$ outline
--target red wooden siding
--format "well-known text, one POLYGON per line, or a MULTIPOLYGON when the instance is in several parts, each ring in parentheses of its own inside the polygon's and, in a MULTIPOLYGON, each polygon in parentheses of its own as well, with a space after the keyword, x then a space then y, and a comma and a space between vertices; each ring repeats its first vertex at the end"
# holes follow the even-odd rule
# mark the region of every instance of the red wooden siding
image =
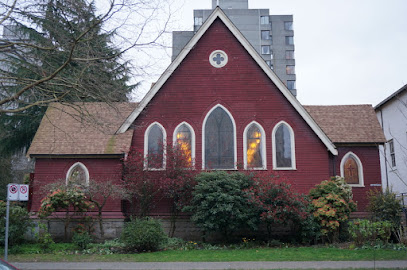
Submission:
POLYGON ((166 130, 168 140, 172 141, 172 137, 175 127, 183 121, 188 122, 194 129, 196 136, 196 165, 197 169, 202 169, 202 125, 207 112, 216 105, 220 104, 227 108, 234 118, 236 124, 237 140, 237 164, 243 166, 243 132, 246 126, 254 120, 261 124, 266 134, 267 164, 268 170, 272 170, 272 144, 271 138, 272 130, 276 124, 283 119, 294 129, 297 171, 276 171, 272 173, 286 176, 298 191, 306 192, 316 184, 330 177, 329 154, 325 146, 247 52, 219 19, 212 25, 193 49, 159 91, 135 122, 135 131, 133 139, 133 147, 142 152, 144 148, 144 132, 149 125, 156 121, 163 125, 166 130), (213 50, 224 50, 228 56, 229 61, 224 68, 214 68, 209 62, 209 56, 213 50))
MULTIPOLYGON (((94 181, 107 181, 109 180, 117 183, 121 180, 122 172, 122 163, 120 159, 115 159, 77 158, 67 159, 69 158, 46 159, 40 158, 36 160, 35 172, 35 176, 33 184, 34 191, 32 201, 31 211, 37 212, 40 206, 40 200, 45 196, 48 191, 43 189, 43 187, 58 180, 66 180, 66 175, 69 169, 74 163, 79 162, 83 163, 88 169, 90 178, 89 182, 90 186, 94 181)), ((120 199, 109 199, 104 208, 105 216, 112 216, 121 217, 121 203, 120 199), (118 215, 114 213, 108 213, 111 212, 119 212, 118 215)))

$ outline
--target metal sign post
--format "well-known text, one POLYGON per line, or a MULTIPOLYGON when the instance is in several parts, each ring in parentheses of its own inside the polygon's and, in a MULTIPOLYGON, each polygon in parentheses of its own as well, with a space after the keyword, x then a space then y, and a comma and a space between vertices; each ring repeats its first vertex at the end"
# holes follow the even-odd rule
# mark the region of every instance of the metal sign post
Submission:
POLYGON ((28 201, 29 187, 29 185, 16 184, 12 183, 7 185, 7 193, 6 214, 6 218, 5 239, 5 249, 4 260, 7 261, 8 259, 8 245, 9 223, 9 215, 10 201, 28 201))
POLYGON ((9 199, 7 199, 6 208, 6 220, 5 237, 5 249, 4 260, 7 261, 8 261, 8 240, 9 222, 9 207, 10 203, 9 199))

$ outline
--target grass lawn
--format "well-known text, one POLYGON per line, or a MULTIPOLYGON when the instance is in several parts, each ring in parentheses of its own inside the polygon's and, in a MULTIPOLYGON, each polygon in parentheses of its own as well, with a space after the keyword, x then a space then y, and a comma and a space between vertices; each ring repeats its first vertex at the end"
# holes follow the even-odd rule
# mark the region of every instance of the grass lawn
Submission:
POLYGON ((407 251, 401 251, 385 249, 380 249, 376 250, 370 249, 362 249, 354 250, 337 248, 321 247, 290 247, 288 248, 269 248, 209 250, 169 250, 156 252, 136 254, 121 254, 99 255, 73 254, 56 252, 55 254, 9 254, 9 260, 15 262, 51 261, 84 262, 110 261, 137 262, 210 262, 233 261, 337 261, 346 260, 350 261, 365 260, 407 260, 407 251))

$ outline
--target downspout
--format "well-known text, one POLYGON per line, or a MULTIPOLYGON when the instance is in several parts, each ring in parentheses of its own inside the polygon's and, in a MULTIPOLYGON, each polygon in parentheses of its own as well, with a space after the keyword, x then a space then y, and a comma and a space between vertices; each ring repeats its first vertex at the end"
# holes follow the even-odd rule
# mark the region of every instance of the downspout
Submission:
MULTIPOLYGON (((384 153, 385 165, 385 169, 386 185, 386 189, 389 190, 388 175, 387 158, 386 143, 384 143, 384 153)), ((383 115, 382 110, 380 110, 381 122, 382 130, 384 134, 384 128, 383 115)))

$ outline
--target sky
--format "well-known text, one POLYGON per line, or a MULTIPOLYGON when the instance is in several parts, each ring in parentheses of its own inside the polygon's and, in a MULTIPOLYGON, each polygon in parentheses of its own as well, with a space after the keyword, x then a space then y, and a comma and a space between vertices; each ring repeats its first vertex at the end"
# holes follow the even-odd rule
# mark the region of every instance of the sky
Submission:
MULTIPOLYGON (((297 97, 302 104, 307 105, 369 104, 374 106, 407 83, 407 0, 266 0, 249 0, 249 8, 254 9, 261 8, 270 9, 270 15, 293 15, 294 21, 294 39, 295 47, 297 87, 297 97)), ((211 0, 180 0, 180 9, 174 14, 177 20, 175 30, 192 30, 194 9, 211 9, 211 0)))

